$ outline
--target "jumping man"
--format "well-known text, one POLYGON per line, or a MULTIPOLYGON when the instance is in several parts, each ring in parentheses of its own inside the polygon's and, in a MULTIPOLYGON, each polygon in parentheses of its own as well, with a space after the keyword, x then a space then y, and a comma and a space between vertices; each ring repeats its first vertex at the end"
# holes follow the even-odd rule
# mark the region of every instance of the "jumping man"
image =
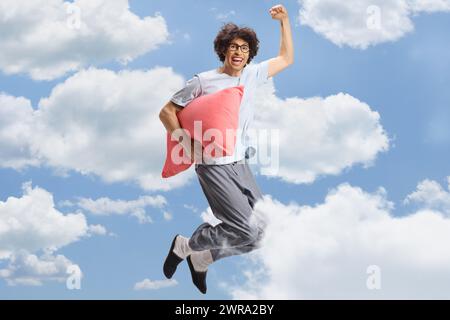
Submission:
MULTIPOLYGON (((254 31, 246 27, 241 28, 230 22, 223 26, 214 41, 215 51, 223 65, 218 68, 197 74, 186 82, 186 86, 174 94, 171 99, 160 111, 160 119, 169 133, 181 128, 176 113, 194 99, 202 95, 210 94, 226 88, 243 85, 244 91, 239 112, 239 133, 233 155, 214 158, 206 163, 195 163, 195 170, 204 193, 214 216, 222 222, 215 226, 205 223, 201 224, 189 238, 177 234, 174 238, 164 264, 163 270, 166 277, 171 279, 179 263, 186 259, 195 285, 202 293, 207 293, 206 276, 209 265, 222 258, 233 255, 247 253, 257 248, 263 235, 263 227, 250 223, 250 219, 256 201, 263 197, 246 160, 254 155, 255 150, 247 140, 247 131, 253 119, 254 110, 253 101, 256 88, 294 63, 294 50, 288 13, 283 5, 276 5, 269 10, 272 19, 280 21, 281 31, 281 42, 278 56, 255 64, 249 64, 258 53, 259 41, 254 31)), ((194 139, 182 146, 194 161, 194 139)))

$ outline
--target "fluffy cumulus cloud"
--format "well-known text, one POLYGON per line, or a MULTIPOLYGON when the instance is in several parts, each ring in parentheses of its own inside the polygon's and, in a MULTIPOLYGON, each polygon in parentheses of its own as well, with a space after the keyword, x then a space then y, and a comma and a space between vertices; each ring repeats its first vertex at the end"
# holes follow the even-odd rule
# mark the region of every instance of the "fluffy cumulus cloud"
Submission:
POLYGON ((162 44, 168 42, 168 32, 164 18, 158 15, 141 18, 130 11, 128 0, 76 0, 71 3, 60 0, 43 0, 25 1, 3 0, 0 4, 0 69, 7 74, 28 73, 33 79, 44 80, 50 80, 61 76, 70 71, 77 70, 84 66, 116 60, 126 63, 143 54, 155 49, 162 44))
POLYGON ((294 202, 284 204, 266 195, 263 200, 256 204, 256 213, 265 218, 268 223, 262 248, 252 253, 250 257, 254 264, 246 271, 243 283, 225 285, 233 298, 284 299, 410 299, 449 298, 448 284, 450 280, 449 270, 450 266, 450 219, 441 211, 429 209, 421 209, 399 218, 393 214, 394 204, 387 199, 387 193, 382 187, 371 193, 347 184, 342 184, 329 192, 323 202, 313 206, 299 204, 294 202))
POLYGON ((39 285, 45 280, 57 280, 62 278, 67 266, 72 264, 68 259, 61 255, 53 255, 57 250, 92 234, 99 234, 106 233, 104 227, 98 225, 88 226, 85 216, 81 213, 73 213, 63 214, 55 208, 52 194, 39 187, 32 187, 31 182, 23 183, 23 195, 19 198, 10 196, 4 201, 0 201, 0 262, 8 262, 8 266, 0 270, 0 277, 5 279, 10 285, 19 284, 39 285), (45 252, 39 256, 35 254, 45 252))
POLYGON ((62 174, 72 169, 84 175, 93 174, 101 177, 106 182, 136 181, 144 190, 167 190, 185 184, 193 174, 192 169, 169 179, 162 179, 161 172, 166 153, 165 129, 158 117, 160 109, 169 100, 170 96, 184 85, 184 79, 173 72, 171 68, 156 68, 146 71, 131 71, 125 70, 117 73, 112 71, 91 68, 79 72, 54 88, 49 97, 39 101, 39 109, 35 112, 36 132, 33 136, 33 146, 39 156, 46 164, 58 169, 62 174))
POLYGON ((338 46, 347 45, 354 48, 365 49, 370 46, 385 42, 397 40, 414 29, 412 18, 420 13, 445 12, 450 12, 450 0, 398 0, 394 1, 376 0, 353 0, 349 1, 327 0, 299 0, 300 7, 299 16, 300 23, 308 26, 338 46))
POLYGON ((33 156, 30 146, 31 137, 33 134, 33 109, 29 100, 22 97, 14 97, 0 92, 0 167, 11 168, 18 170, 27 166, 34 166, 39 165, 38 159, 33 156))
POLYGON ((67 175, 72 170, 85 175, 97 175, 107 182, 135 181, 145 190, 167 190, 184 185, 193 175, 193 171, 189 170, 169 179, 162 179, 161 174, 166 152, 165 129, 159 119, 159 111, 176 91, 183 87, 185 80, 170 68, 159 67, 149 70, 124 71, 117 72, 101 69, 91 68, 78 72, 53 88, 49 97, 41 99, 34 111, 29 100, 4 94, 0 94, 0 132, 2 152, 0 156, 1 166, 10 168, 19 169, 32 165, 45 165, 54 169, 58 175, 67 175))
POLYGON ((163 288, 176 286, 178 283, 176 280, 172 279, 158 280, 154 280, 144 279, 143 281, 139 282, 134 285, 134 290, 157 290, 163 288))
POLYGON ((6 201, 0 201, 0 257, 3 258, 7 257, 12 253, 18 250, 26 250, 32 252, 42 249, 52 248, 56 249, 76 241, 86 234, 88 227, 84 214, 78 213, 71 213, 65 215, 55 209, 52 194, 42 188, 36 187, 32 188, 30 182, 23 184, 24 193, 21 198, 12 197, 8 197, 6 201))
POLYGON ((315 97, 303 99, 295 97, 281 99, 276 96, 273 81, 269 81, 266 85, 262 86, 257 95, 256 103, 258 111, 255 115, 255 128, 250 135, 252 140, 259 144, 256 160, 260 163, 263 174, 280 178, 290 183, 312 183, 319 175, 336 175, 353 165, 360 164, 367 167, 373 164, 378 154, 388 150, 389 144, 389 138, 381 125, 379 113, 370 109, 369 105, 348 94, 342 93, 326 97, 315 97))

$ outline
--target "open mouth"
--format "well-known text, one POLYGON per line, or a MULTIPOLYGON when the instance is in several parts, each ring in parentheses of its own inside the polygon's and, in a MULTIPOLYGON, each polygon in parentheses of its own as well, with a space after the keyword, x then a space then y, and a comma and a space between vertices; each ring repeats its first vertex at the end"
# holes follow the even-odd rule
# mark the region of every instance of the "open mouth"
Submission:
POLYGON ((236 66, 240 66, 242 64, 243 60, 243 58, 236 57, 232 57, 232 65, 236 66))

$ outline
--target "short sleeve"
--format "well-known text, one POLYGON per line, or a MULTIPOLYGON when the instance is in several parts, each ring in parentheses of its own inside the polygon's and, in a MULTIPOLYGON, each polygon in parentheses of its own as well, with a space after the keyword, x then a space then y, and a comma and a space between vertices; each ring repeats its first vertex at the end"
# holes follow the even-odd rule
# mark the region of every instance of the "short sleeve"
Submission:
POLYGON ((199 77, 196 74, 195 76, 186 82, 185 87, 181 89, 173 95, 171 99, 170 100, 174 103, 180 106, 185 107, 186 105, 197 97, 201 95, 201 85, 199 77))
POLYGON ((265 60, 255 65, 256 79, 257 85, 260 85, 266 83, 268 79, 268 68, 269 60, 265 60))

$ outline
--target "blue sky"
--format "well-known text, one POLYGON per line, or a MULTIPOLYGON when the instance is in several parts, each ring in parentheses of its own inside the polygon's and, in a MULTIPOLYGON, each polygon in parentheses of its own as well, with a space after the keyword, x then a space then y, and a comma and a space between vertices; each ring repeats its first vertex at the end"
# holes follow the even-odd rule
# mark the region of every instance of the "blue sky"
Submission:
MULTIPOLYGON (((450 132, 447 125, 450 121, 450 63, 448 35, 450 28, 449 12, 438 10, 409 16, 415 28, 390 41, 369 42, 368 48, 363 49, 347 44, 339 46, 309 25, 297 22, 301 3, 291 0, 283 2, 289 13, 295 49, 295 64, 276 76, 273 83, 278 99, 326 97, 343 92, 370 106, 370 110, 379 114, 379 122, 389 139, 389 151, 376 151, 368 168, 356 161, 339 169, 337 174, 321 174, 310 183, 292 183, 285 180, 257 175, 257 180, 263 192, 285 204, 292 202, 312 207, 323 202, 329 191, 344 183, 360 188, 371 195, 381 186, 388 192, 386 198, 396 206, 390 213, 395 217, 411 215, 418 207, 429 206, 447 215, 448 207, 434 205, 421 198, 418 204, 403 204, 404 199, 415 190, 418 183, 426 179, 434 181, 445 188, 450 169, 450 132)), ((114 200, 132 201, 142 196, 162 195, 168 203, 162 209, 150 206, 143 208, 154 222, 143 224, 126 212, 121 215, 96 215, 80 208, 89 225, 102 225, 107 233, 85 237, 62 246, 53 254, 60 254, 79 266, 83 273, 82 290, 67 290, 65 283, 43 279, 41 285, 10 285, 0 277, 0 298, 46 299, 51 298, 74 299, 226 299, 239 296, 222 283, 235 285, 248 280, 242 271, 249 263, 246 257, 232 257, 220 261, 210 268, 208 275, 208 296, 201 296, 192 285, 187 265, 182 264, 175 277, 177 285, 151 290, 133 290, 134 285, 144 279, 163 280, 162 265, 172 238, 178 232, 188 237, 202 221, 200 214, 209 207, 195 177, 179 187, 168 190, 147 190, 132 179, 106 183, 95 170, 84 174, 74 168, 65 177, 55 174, 59 166, 45 160, 39 167, 31 165, 16 169, 3 165, 0 170, 0 199, 2 206, 9 197, 23 198, 22 184, 28 181, 52 194, 55 207, 62 214, 74 213, 75 208, 61 205, 61 201, 75 201, 79 197, 93 199, 104 197, 114 200), (172 219, 165 219, 162 212, 170 212, 172 219), (195 212, 185 205, 196 208, 195 212)), ((129 0, 129 10, 141 19, 159 13, 165 20, 169 36, 154 49, 148 49, 124 65, 112 59, 105 59, 99 63, 90 63, 52 79, 34 80, 25 67, 20 73, 7 74, 3 66, 0 75, 0 92, 15 97, 23 97, 29 100, 33 109, 37 111, 40 99, 50 96, 55 86, 64 82, 80 70, 92 66, 117 72, 121 70, 150 70, 156 67, 169 67, 184 79, 189 79, 193 74, 218 67, 219 61, 213 51, 212 41, 224 20, 255 28, 261 43, 256 63, 276 56, 279 50, 280 24, 271 19, 268 10, 276 1, 158 1, 129 0), (221 19, 216 15, 229 13, 228 19, 221 19)), ((11 260, 0 256, 0 269, 7 268, 11 260)), ((29 252, 40 255, 42 251, 29 252)))

